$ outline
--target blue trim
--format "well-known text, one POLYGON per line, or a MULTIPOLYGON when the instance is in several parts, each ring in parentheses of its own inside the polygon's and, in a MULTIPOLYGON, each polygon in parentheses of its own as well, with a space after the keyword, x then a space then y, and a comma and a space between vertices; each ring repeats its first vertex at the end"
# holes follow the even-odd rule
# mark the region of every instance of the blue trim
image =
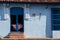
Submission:
POLYGON ((16 32, 18 32, 18 15, 16 15, 16 32))
POLYGON ((10 15, 10 33, 11 31, 11 13, 10 15))
POLYGON ((60 20, 60 19, 51 19, 54 20, 60 20))
POLYGON ((52 8, 51 10, 51 39, 52 37, 52 8))
POLYGON ((23 33, 24 31, 24 8, 23 10, 23 33))

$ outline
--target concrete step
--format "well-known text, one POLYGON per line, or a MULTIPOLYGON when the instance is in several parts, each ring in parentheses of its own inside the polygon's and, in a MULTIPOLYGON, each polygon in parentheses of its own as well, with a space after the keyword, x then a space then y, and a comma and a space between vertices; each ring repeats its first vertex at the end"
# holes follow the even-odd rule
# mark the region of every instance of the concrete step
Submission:
POLYGON ((24 33, 20 32, 13 32, 8 34, 8 38, 24 38, 24 33))

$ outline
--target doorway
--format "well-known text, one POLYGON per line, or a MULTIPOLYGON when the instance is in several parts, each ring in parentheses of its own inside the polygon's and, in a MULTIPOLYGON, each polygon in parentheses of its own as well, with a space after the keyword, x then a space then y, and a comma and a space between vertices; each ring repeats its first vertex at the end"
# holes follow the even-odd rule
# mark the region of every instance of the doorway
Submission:
POLYGON ((24 32, 24 23, 23 16, 24 12, 23 8, 19 7, 12 7, 11 9, 10 7, 10 12, 11 24, 11 29, 10 27, 11 32, 24 32))

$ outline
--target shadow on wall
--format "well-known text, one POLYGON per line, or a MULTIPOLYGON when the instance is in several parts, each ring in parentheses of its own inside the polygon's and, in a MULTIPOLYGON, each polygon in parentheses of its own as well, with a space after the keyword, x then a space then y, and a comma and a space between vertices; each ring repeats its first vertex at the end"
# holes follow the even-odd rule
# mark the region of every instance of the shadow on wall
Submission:
POLYGON ((0 20, 3 20, 4 18, 4 16, 3 7, 0 7, 0 20))
POLYGON ((51 9, 49 9, 49 13, 46 13, 46 31, 45 29, 46 33, 46 37, 48 38, 52 38, 52 33, 51 22, 51 9))

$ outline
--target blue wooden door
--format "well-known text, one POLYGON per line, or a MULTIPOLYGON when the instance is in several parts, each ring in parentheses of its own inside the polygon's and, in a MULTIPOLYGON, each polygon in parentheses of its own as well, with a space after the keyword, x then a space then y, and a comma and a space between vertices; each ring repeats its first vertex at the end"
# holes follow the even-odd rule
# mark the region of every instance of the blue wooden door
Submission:
POLYGON ((11 10, 10 11, 11 23, 11 32, 23 32, 23 24, 24 26, 23 15, 24 11, 23 8, 19 7, 13 7, 9 9, 11 10))

